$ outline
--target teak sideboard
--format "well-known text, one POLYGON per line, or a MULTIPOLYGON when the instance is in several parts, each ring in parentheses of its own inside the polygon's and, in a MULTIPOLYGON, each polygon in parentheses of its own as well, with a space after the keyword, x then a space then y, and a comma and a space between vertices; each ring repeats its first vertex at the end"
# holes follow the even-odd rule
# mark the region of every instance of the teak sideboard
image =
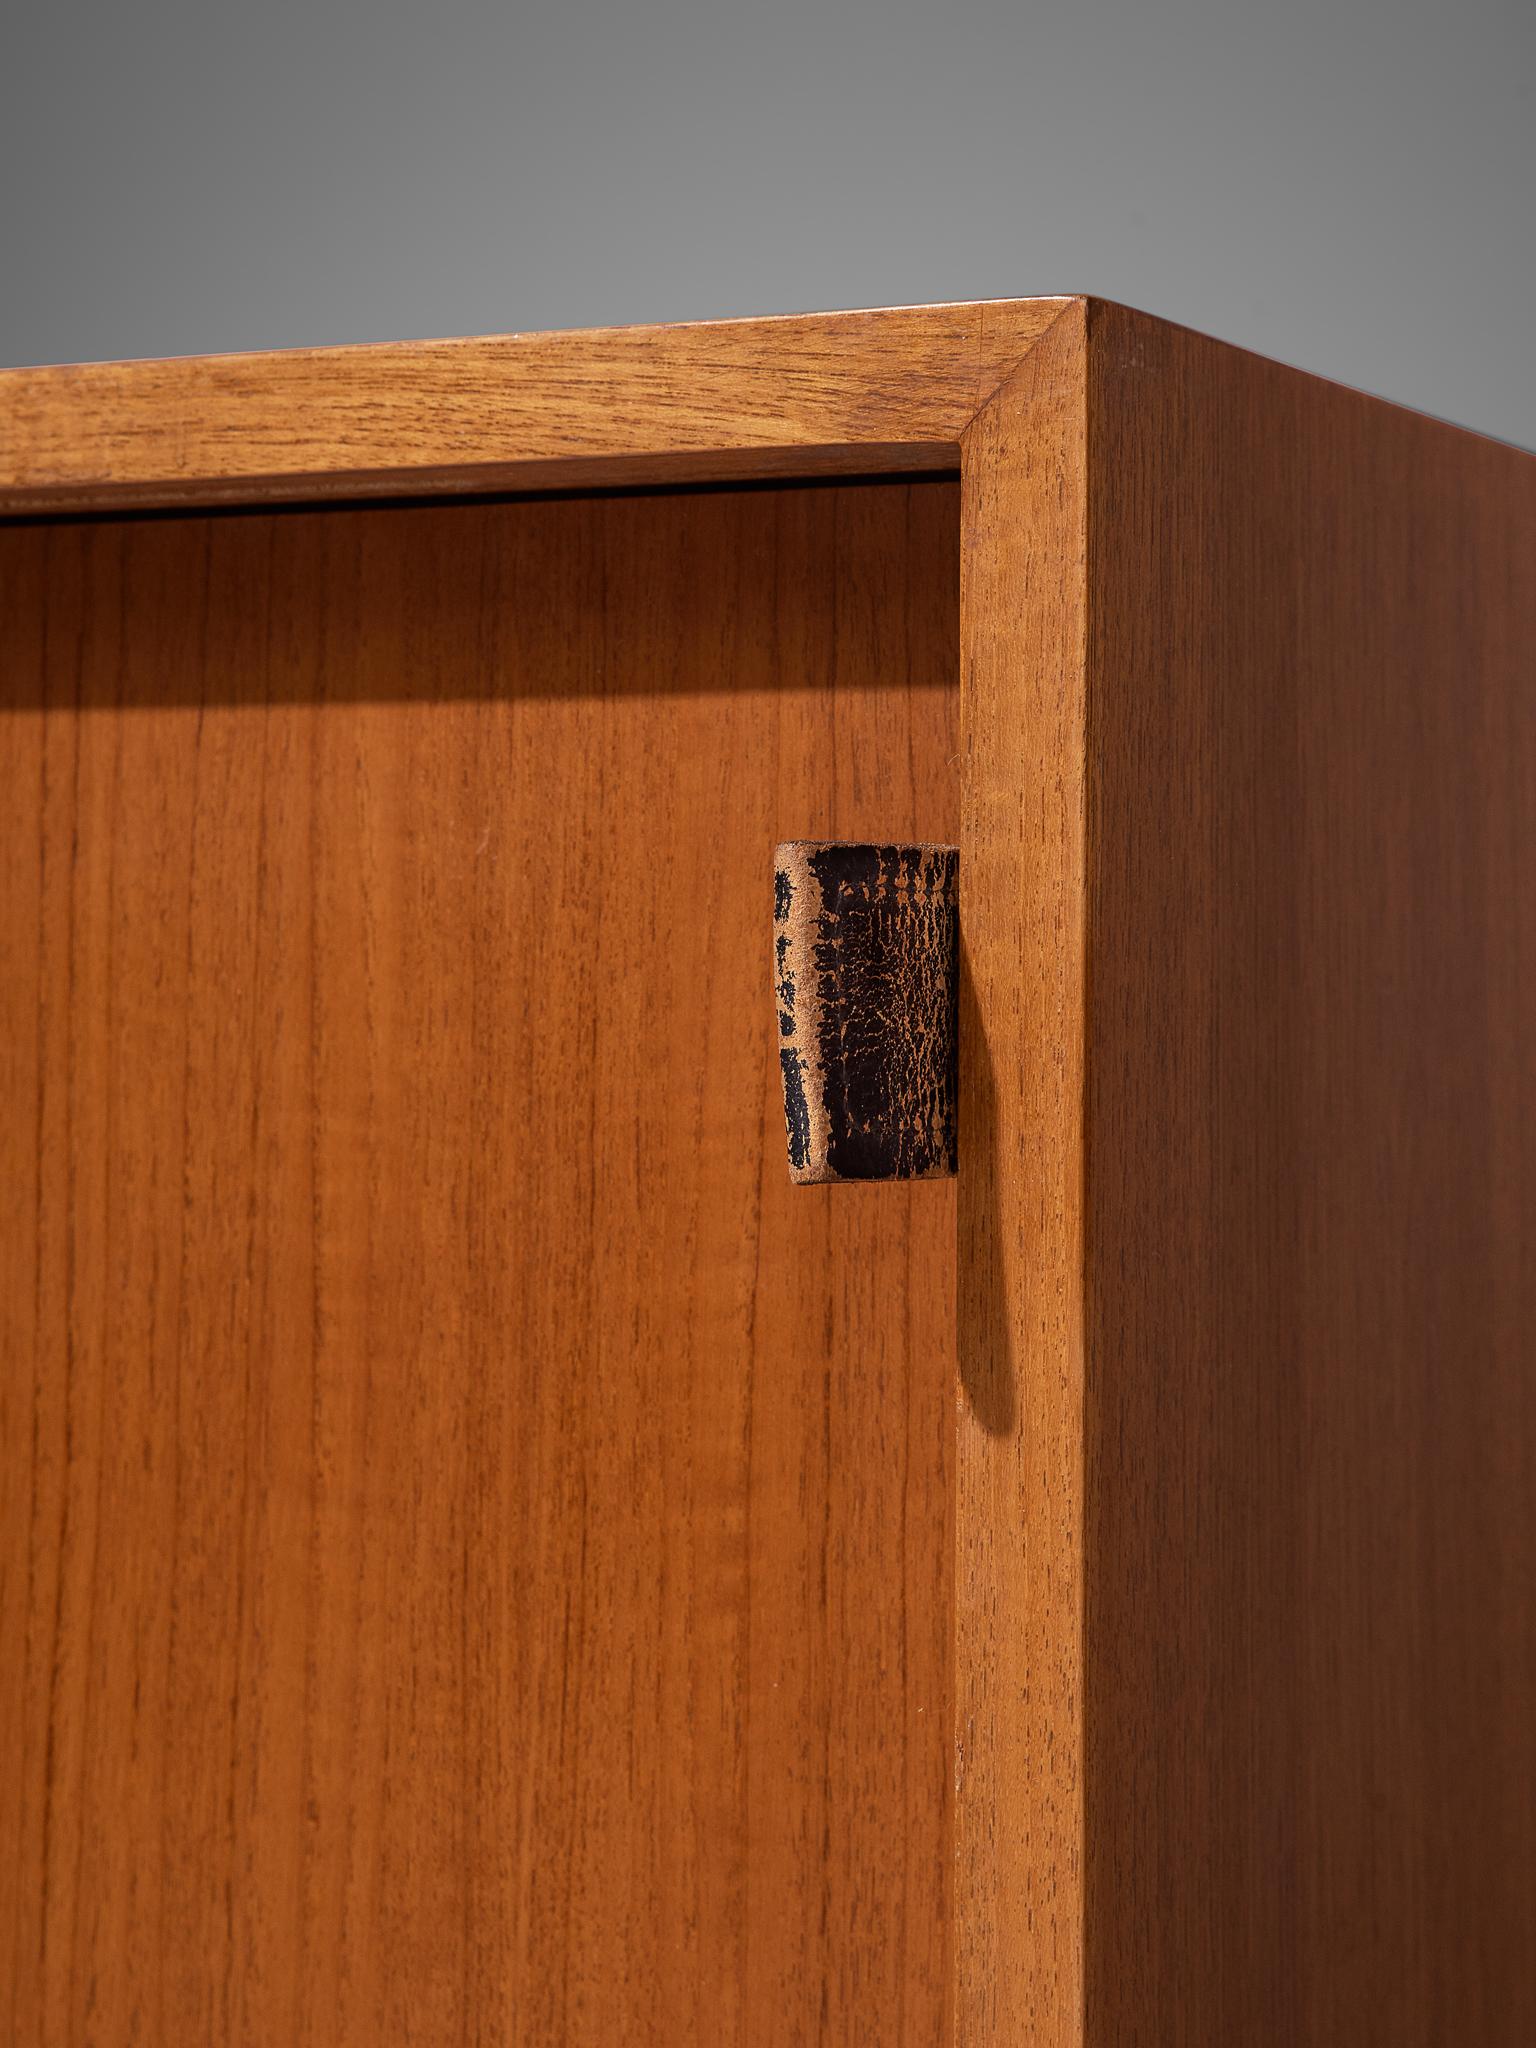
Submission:
POLYGON ((1536 2038, 1536 458, 1097 300, 1052 300, 0 374, 0 2038, 21 2048, 530 2044, 530 2048, 1528 2048, 1536 2038), (959 846, 958 1176, 797 1187, 787 1173, 769 963, 774 846, 798 838, 959 846))

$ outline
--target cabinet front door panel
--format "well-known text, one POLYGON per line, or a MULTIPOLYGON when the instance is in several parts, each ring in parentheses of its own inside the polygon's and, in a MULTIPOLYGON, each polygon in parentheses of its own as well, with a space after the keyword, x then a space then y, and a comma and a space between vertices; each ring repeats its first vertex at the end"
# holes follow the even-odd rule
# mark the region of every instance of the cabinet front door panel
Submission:
POLYGON ((772 846, 786 836, 956 838, 957 489, 940 481, 23 526, 0 533, 0 1513, 0 2033, 18 2043, 896 2043, 941 2039, 948 1950, 949 1408, 954 1380, 954 1184, 792 1188, 786 1175, 769 986, 772 846))

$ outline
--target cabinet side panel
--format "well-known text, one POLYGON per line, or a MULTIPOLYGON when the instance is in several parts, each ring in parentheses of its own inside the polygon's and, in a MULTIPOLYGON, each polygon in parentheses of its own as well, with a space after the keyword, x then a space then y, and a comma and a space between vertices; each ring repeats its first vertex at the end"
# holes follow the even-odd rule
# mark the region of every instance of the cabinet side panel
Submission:
POLYGON ((19 2044, 548 2044, 674 2048, 942 2040, 947 1977, 954 1185, 792 1188, 786 1168, 772 997, 773 846, 788 836, 955 838, 957 489, 933 483, 13 528, 0 534, 0 1424, 0 2038, 19 2044))
POLYGON ((1517 2044, 1536 2039, 1536 823, 1536 460, 1113 308, 1093 309, 1090 432, 1087 1771, 1088 2036, 1095 2044, 1517 2044))

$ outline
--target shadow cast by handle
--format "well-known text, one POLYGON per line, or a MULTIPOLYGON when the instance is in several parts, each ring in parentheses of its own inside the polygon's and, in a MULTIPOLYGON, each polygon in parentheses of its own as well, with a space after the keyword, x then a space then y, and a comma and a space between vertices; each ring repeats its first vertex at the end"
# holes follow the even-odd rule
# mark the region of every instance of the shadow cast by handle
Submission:
POLYGON ((959 1374, 975 1420, 992 1436, 1012 1435, 1018 1420, 1018 1394, 1001 1243, 998 1236, 1000 1165, 998 1149, 995 1076, 961 925, 959 989, 960 1103, 958 1222, 962 1280, 959 1301, 959 1374))

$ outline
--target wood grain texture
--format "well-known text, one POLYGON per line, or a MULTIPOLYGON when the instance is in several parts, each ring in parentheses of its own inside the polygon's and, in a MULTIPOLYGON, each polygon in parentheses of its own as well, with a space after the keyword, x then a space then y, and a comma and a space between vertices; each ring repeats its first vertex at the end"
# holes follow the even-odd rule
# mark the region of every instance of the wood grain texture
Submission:
POLYGON ((947 2042, 979 2048, 1524 2045, 1536 2029, 1536 924, 1536 460, 1112 307, 1079 300, 0 377, 12 506, 469 489, 963 464, 948 482, 30 528, 0 532, 5 899, 0 904, 0 1754, 0 2025, 19 2041, 947 2042), (761 967, 765 862, 784 835, 948 840, 960 832, 964 883, 958 1293, 952 1187, 790 1189, 761 967))
POLYGON ((959 1365, 956 1420, 955 2041, 990 2048, 1076 2048, 1083 2038, 1082 1673, 1083 1531, 1083 1152, 1085 933, 1084 771, 1085 427, 1082 313, 1070 308, 975 422, 964 444, 962 523, 963 750, 959 1365))
POLYGON ((1511 2044, 1536 2035, 1536 1072, 1536 460, 1114 307, 1070 308, 978 416, 964 442, 962 545, 965 926, 956 1585, 956 2034, 994 2048, 1063 2044, 1511 2044))
POLYGON ((1087 2037, 1091 2043, 1523 2045, 1536 2039, 1536 840, 1536 459, 1132 314, 1095 306, 1089 352, 1090 529, 1086 1763, 1087 2037))
POLYGON ((953 846, 798 840, 779 845, 775 855, 773 973, 790 1176, 796 1184, 924 1178, 955 1174, 958 1103, 958 849, 953 846))
POLYGON ((853 313, 0 372, 0 511, 507 489, 573 488, 749 476, 953 467, 963 428, 1066 302, 1043 299, 853 313))
POLYGON ((796 1190, 785 1181, 772 1018, 764 987, 764 876, 785 835, 955 837, 957 490, 934 484, 11 528, 0 537, 0 832, 7 885, 0 916, 0 2035, 19 2044, 736 2043, 942 2040, 949 1978, 950 1424, 954 1334, 954 1184, 796 1190))

